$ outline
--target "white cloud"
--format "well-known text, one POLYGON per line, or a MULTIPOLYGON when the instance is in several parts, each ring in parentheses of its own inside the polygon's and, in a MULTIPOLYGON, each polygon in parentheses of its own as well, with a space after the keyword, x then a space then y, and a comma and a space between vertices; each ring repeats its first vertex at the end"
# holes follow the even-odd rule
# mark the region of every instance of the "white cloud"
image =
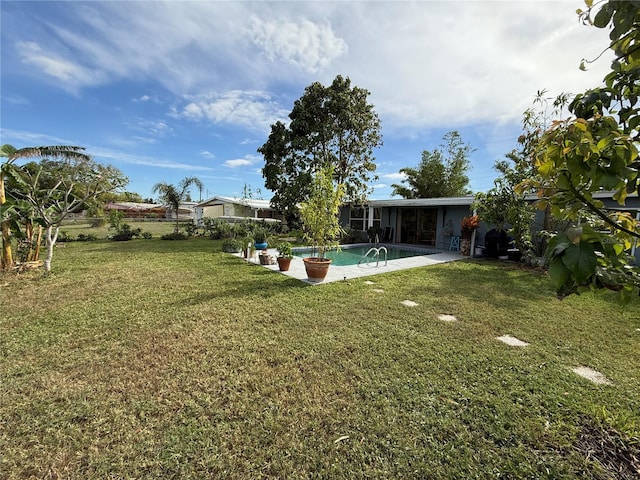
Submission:
POLYGON ((252 129, 267 130, 269 125, 280 119, 285 118, 288 112, 277 104, 267 92, 234 90, 219 94, 201 95, 197 97, 188 97, 192 101, 185 106, 178 115, 193 120, 200 120, 205 119, 215 124, 224 123, 252 129))
MULTIPOLYGON (((339 73, 350 77, 355 85, 371 90, 371 100, 382 120, 385 132, 413 136, 416 130, 428 128, 452 129, 464 125, 500 122, 519 123, 522 111, 530 106, 536 91, 545 87, 554 94, 564 91, 576 92, 599 84, 610 62, 604 57, 586 73, 577 70, 581 57, 593 58, 608 44, 607 31, 580 25, 575 14, 576 0, 543 2, 533 0, 511 1, 475 1, 362 2, 153 2, 153 7, 147 2, 61 2, 55 21, 43 16, 32 25, 15 26, 17 51, 29 75, 51 77, 63 88, 72 91, 121 79, 156 82, 177 96, 189 93, 189 101, 175 110, 181 117, 262 129, 275 119, 287 117, 292 101, 268 92, 286 90, 293 99, 301 95, 305 86, 317 80, 327 84, 339 73), (207 94, 213 84, 219 93, 215 95, 207 94)), ((3 19, 3 28, 11 23, 11 18, 3 19)))
POLYGON ((393 180, 403 180, 407 179, 406 174, 398 172, 396 173, 392 173, 380 174, 379 176, 386 179, 393 180))
POLYGON ((134 145, 137 143, 142 143, 147 144, 149 145, 157 143, 157 139, 148 137, 134 136, 133 135, 132 140, 134 141, 129 144, 134 145))
POLYGON ((250 160, 246 159, 231 159, 233 160, 228 160, 224 162, 224 165, 231 168, 235 168, 252 165, 254 162, 250 160))
POLYGON ((173 129, 166 123, 162 121, 140 119, 137 124, 137 128, 155 137, 164 137, 172 133, 173 129))
POLYGON ((46 51, 36 42, 18 42, 16 47, 22 59, 22 62, 40 69, 46 74, 60 80, 61 88, 71 91, 75 91, 79 88, 95 85, 106 82, 106 77, 101 71, 86 67, 64 58, 60 55, 55 53, 46 51))
POLYGON ((190 164, 141 155, 135 155, 107 148, 94 146, 92 147, 87 147, 87 152, 98 158, 104 158, 116 163, 123 163, 137 165, 149 166, 157 168, 176 169, 188 171, 214 171, 215 169, 210 167, 199 165, 190 164))
POLYGON ((224 164, 226 167, 233 168, 244 167, 253 165, 262 161, 262 158, 263 157, 251 154, 247 154, 242 158, 225 160, 224 164))
POLYGON ((18 130, 4 129, 0 129, 0 135, 2 138, 3 143, 13 144, 17 148, 22 148, 26 146, 39 145, 78 145, 77 140, 72 140, 56 136, 34 132, 30 132, 18 130), (24 145, 20 143, 24 141, 24 145))
POLYGON ((329 24, 318 24, 306 19, 297 22, 282 20, 265 20, 252 15, 251 22, 251 31, 254 43, 263 49, 268 59, 272 61, 282 60, 296 66, 313 73, 331 64, 334 59, 345 54, 347 50, 347 45, 343 39, 337 37, 329 24))
POLYGON ((204 151, 199 152, 199 155, 203 157, 208 159, 212 159, 215 158, 215 155, 210 152, 206 150, 202 150, 204 151))

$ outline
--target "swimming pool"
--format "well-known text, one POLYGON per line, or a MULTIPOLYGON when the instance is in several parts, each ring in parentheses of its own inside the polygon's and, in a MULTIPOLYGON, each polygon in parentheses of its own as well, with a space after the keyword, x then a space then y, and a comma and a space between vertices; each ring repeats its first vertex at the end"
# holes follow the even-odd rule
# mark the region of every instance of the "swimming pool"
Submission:
MULTIPOLYGON (((363 256, 375 245, 369 244, 365 245, 346 245, 342 246, 340 251, 334 250, 327 252, 325 256, 333 260, 332 265, 339 266, 349 266, 358 265, 363 256)), ((379 247, 387 247, 387 260, 393 260, 411 257, 435 254, 440 252, 389 245, 379 245, 379 247)), ((297 257, 303 258, 312 256, 313 253, 311 248, 293 248, 293 254, 297 257)), ((384 253, 381 251, 379 260, 381 265, 384 264, 384 253)), ((369 257, 372 264, 376 262, 375 258, 370 253, 369 257)), ((367 261, 363 259, 362 264, 366 265, 367 261)))

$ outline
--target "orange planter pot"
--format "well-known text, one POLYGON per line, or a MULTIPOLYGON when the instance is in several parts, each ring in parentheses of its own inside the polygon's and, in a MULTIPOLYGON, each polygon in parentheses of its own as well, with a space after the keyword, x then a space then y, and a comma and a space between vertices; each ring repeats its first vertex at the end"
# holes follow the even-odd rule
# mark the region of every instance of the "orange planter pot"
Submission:
POLYGON ((280 272, 281 271, 288 271, 290 267, 291 262, 292 258, 281 257, 277 257, 280 272))
POLYGON ((331 259, 327 259, 315 257, 309 257, 303 259, 305 266, 306 272, 309 280, 315 282, 321 282, 325 279, 330 265, 332 261, 331 259))

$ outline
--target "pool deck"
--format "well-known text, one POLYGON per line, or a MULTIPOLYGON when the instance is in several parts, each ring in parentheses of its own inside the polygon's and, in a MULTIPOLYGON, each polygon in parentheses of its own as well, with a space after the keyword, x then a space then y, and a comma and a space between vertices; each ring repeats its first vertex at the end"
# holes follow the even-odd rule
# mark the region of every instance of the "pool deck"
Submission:
MULTIPOLYGON (((422 267, 436 264, 460 260, 464 258, 459 252, 453 252, 428 248, 428 250, 440 252, 427 255, 416 256, 388 261, 387 266, 382 259, 377 267, 375 261, 369 264, 363 263, 359 265, 347 266, 340 266, 332 265, 329 269, 327 276, 323 282, 312 282, 308 280, 303 261, 301 257, 293 257, 290 268, 287 272, 280 272, 277 264, 273 265, 264 265, 263 267, 312 285, 352 279, 412 268, 422 267)), ((248 260, 250 263, 259 264, 258 253, 248 260)), ((276 258, 277 249, 268 249, 268 254, 276 258)), ((394 246, 416 248, 415 245, 392 244, 394 246)))

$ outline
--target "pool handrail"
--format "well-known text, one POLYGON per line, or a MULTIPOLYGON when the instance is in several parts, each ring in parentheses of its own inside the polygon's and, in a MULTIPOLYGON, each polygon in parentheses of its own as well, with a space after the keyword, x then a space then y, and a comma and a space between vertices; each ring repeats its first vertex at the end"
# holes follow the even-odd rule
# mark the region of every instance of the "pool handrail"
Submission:
POLYGON ((372 252, 374 253, 373 257, 376 258, 376 267, 379 267, 380 253, 382 251, 384 251, 385 266, 387 266, 388 258, 388 252, 386 247, 383 246, 378 248, 374 247, 370 248, 362 257, 358 263, 358 267, 362 261, 367 257, 367 266, 369 266, 370 262, 369 254, 372 252))

